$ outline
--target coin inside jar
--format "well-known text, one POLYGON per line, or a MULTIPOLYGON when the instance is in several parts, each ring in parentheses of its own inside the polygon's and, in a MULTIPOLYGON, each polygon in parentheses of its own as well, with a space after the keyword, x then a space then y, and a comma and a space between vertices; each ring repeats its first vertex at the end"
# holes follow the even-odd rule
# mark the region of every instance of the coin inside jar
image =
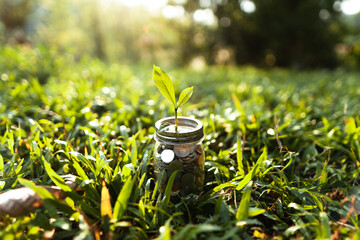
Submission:
POLYGON ((169 167, 170 171, 175 172, 173 171, 179 170, 181 170, 179 171, 183 170, 184 167, 182 163, 178 160, 173 160, 175 161, 172 161, 169 167))
POLYGON ((166 163, 169 163, 174 159, 175 155, 173 151, 169 149, 165 149, 161 154, 161 160, 166 163))
POLYGON ((175 155, 181 158, 188 156, 188 155, 194 151, 196 147, 189 145, 182 145, 178 144, 180 145, 174 145, 174 149, 175 155))

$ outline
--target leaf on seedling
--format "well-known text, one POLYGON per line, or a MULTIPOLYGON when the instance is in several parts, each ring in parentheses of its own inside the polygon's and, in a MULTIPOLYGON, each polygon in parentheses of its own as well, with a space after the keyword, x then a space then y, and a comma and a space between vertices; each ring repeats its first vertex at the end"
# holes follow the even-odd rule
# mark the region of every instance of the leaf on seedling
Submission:
POLYGON ((179 99, 177 103, 177 107, 179 107, 186 103, 188 100, 192 95, 193 91, 193 87, 191 87, 184 89, 180 94, 179 99))
POLYGON ((107 215, 108 215, 111 220, 112 217, 112 210, 111 206, 110 195, 105 183, 105 181, 102 182, 101 200, 101 216, 103 217, 107 215))
POLYGON ((164 97, 170 101, 174 106, 176 108, 175 94, 173 85, 171 80, 167 73, 164 72, 161 68, 154 65, 153 68, 153 79, 157 87, 164 97))

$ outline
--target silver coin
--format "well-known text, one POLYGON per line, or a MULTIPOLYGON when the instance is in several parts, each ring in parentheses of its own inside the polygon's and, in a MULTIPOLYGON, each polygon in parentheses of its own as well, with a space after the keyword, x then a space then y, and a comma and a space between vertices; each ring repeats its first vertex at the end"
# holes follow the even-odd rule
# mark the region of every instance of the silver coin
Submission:
POLYGON ((174 145, 174 151, 176 156, 182 158, 186 157, 187 156, 193 152, 195 151, 196 147, 197 146, 189 145, 182 145, 178 144, 180 145, 174 145))
POLYGON ((173 151, 169 149, 165 149, 161 154, 161 160, 165 163, 169 163, 174 160, 175 155, 173 151))
POLYGON ((188 162, 186 163, 190 162, 194 162, 192 161, 196 160, 197 156, 195 153, 192 153, 187 156, 183 158, 180 159, 184 162, 188 162))

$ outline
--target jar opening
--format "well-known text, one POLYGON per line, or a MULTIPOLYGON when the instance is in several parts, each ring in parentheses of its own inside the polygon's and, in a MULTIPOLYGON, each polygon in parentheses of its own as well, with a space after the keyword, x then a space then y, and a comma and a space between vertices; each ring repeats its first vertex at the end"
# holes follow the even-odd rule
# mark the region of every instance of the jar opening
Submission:
POLYGON ((156 138, 163 141, 178 142, 194 142, 202 140, 204 136, 202 123, 198 120, 193 118, 185 117, 178 117, 178 132, 175 131, 175 117, 164 118, 157 121, 155 125, 156 129, 156 138))

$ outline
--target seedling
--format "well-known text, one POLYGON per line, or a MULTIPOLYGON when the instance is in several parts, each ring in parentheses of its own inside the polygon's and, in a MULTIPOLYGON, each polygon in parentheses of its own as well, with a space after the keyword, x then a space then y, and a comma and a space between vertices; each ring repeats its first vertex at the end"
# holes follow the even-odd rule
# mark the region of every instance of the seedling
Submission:
POLYGON ((178 108, 185 104, 191 96, 193 92, 193 87, 189 87, 184 89, 180 94, 178 101, 176 102, 175 94, 173 85, 171 80, 167 73, 162 70, 161 68, 154 65, 153 68, 153 79, 157 87, 164 97, 172 103, 174 108, 175 116, 175 132, 177 132, 178 123, 177 118, 177 116, 178 108))

